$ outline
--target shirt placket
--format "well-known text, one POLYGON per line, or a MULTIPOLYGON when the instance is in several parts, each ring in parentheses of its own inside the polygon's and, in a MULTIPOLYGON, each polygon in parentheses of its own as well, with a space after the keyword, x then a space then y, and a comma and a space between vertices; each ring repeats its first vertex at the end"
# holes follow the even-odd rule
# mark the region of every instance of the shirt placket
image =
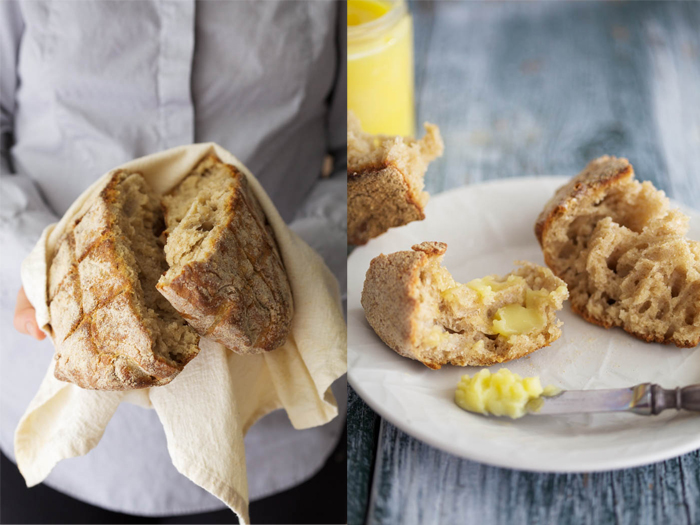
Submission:
POLYGON ((194 139, 194 108, 191 93, 191 79, 195 32, 195 9, 194 0, 161 0, 159 4, 161 16, 160 41, 160 49, 158 69, 158 89, 160 109, 161 148, 165 149, 185 144, 191 144, 194 139))

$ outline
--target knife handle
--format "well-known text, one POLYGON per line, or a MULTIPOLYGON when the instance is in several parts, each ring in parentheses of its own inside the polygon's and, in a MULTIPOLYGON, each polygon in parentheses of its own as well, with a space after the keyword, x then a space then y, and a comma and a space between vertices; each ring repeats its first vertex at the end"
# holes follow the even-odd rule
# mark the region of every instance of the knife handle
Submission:
POLYGON ((651 399, 651 414, 655 415, 665 410, 674 408, 678 410, 682 409, 692 411, 700 412, 700 384, 688 386, 683 388, 669 389, 664 389, 658 385, 654 384, 650 387, 651 399))

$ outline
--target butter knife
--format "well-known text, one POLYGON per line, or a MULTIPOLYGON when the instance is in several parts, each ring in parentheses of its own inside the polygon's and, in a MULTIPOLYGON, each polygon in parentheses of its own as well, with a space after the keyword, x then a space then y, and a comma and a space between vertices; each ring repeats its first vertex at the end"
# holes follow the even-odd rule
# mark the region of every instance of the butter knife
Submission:
POLYGON ((560 393, 550 397, 542 397, 529 403, 527 409, 529 414, 545 415, 608 412, 629 412, 641 415, 656 415, 667 409, 686 410, 700 412, 700 384, 693 385, 682 388, 665 389, 656 384, 644 383, 628 388, 600 390, 565 390, 560 393))

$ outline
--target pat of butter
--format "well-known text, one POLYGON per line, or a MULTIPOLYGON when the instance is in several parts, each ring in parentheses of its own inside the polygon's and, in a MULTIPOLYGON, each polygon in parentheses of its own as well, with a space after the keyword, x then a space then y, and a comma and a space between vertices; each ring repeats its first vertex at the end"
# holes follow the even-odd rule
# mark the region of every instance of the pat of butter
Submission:
POLYGON ((512 304, 501 308, 495 313, 493 324, 493 331, 498 334, 508 337, 512 335, 526 334, 533 330, 545 327, 545 320, 541 314, 535 309, 524 307, 518 304, 512 304))
POLYGON ((533 330, 540 329, 545 326, 546 320, 537 308, 539 301, 546 298, 549 294, 545 289, 537 291, 527 290, 526 297, 525 306, 518 304, 513 304, 502 307, 495 314, 492 328, 495 333, 508 337, 512 335, 526 334, 533 330))
POLYGON ((479 279, 475 279, 466 284, 468 287, 478 292, 479 295, 482 300, 489 300, 494 296, 496 292, 521 284, 525 281, 522 277, 515 275, 511 275, 504 281, 497 281, 494 276, 489 276, 479 279))
POLYGON ((541 407, 541 398, 558 394, 560 390, 552 386, 542 387, 539 377, 522 378, 504 367, 492 375, 488 369, 483 369, 471 378, 467 374, 463 376, 458 384, 455 394, 455 401, 458 406, 465 410, 486 415, 507 416, 514 419, 524 416, 530 407, 534 411, 541 407), (539 407, 531 403, 540 399, 539 407))

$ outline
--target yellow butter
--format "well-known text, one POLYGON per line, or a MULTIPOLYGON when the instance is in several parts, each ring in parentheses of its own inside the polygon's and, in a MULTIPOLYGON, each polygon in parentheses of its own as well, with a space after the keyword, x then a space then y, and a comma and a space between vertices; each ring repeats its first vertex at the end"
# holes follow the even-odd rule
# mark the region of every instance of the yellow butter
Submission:
POLYGON ((348 109, 352 110, 359 119, 365 132, 375 134, 413 136, 415 132, 414 97, 413 30, 412 18, 404 0, 349 0, 347 4, 348 18, 348 31, 347 54, 348 76, 347 81, 348 109))
POLYGON ((549 385, 545 387, 542 394, 542 397, 551 397, 557 395, 562 392, 562 389, 553 385, 549 385))
POLYGON ((496 276, 487 276, 483 278, 473 280, 467 283, 467 286, 476 291, 477 291, 482 300, 489 300, 494 296, 496 292, 518 285, 519 285, 525 281, 521 276, 511 275, 504 281, 499 281, 494 278, 496 276))
POLYGON ((347 4, 347 26, 356 26, 376 20, 385 15, 392 8, 391 3, 379 0, 349 0, 347 4))
POLYGON ((463 376, 459 382, 455 393, 455 402, 461 408, 468 411, 486 415, 507 416, 514 419, 524 416, 531 407, 533 412, 538 409, 536 401, 544 397, 555 395, 561 391, 555 387, 549 386, 543 389, 539 377, 522 378, 503 367, 492 375, 488 369, 483 369, 471 378, 467 375, 463 376))
POLYGON ((542 328, 546 325, 546 320, 537 310, 517 304, 511 304, 499 309, 494 316, 493 327, 493 331, 498 334, 508 337, 512 335, 526 334, 533 330, 542 328))
POLYGON ((445 290, 441 291, 441 296, 446 302, 455 304, 459 304, 459 297, 456 292, 460 289, 457 285, 456 287, 450 287, 445 290))
POLYGON ((452 290, 458 289, 459 287, 450 274, 445 268, 440 267, 436 269, 432 274, 432 284, 443 294, 452 290))
POLYGON ((546 324, 546 319, 541 313, 538 308, 539 303, 548 297, 549 292, 544 289, 536 291, 527 289, 526 294, 525 306, 518 304, 512 304, 501 308, 495 313, 492 330, 496 333, 508 337, 512 335, 526 334, 531 331, 543 328, 546 324))
POLYGON ((429 346, 434 347, 439 345, 449 334, 442 328, 438 326, 434 326, 431 330, 423 340, 423 343, 429 346))
MULTIPOLYGON (((546 320, 539 311, 538 306, 540 301, 548 297, 548 290, 535 291, 528 289, 526 293, 525 306, 517 303, 504 306, 495 313, 492 327, 493 333, 508 337, 512 335, 524 334, 536 329, 540 329, 545 326, 546 320)), ((467 286, 476 291, 483 302, 488 302, 499 292, 514 286, 520 286, 524 284, 524 280, 521 276, 511 275, 504 281, 496 280, 495 276, 488 276, 470 281, 467 286)))

